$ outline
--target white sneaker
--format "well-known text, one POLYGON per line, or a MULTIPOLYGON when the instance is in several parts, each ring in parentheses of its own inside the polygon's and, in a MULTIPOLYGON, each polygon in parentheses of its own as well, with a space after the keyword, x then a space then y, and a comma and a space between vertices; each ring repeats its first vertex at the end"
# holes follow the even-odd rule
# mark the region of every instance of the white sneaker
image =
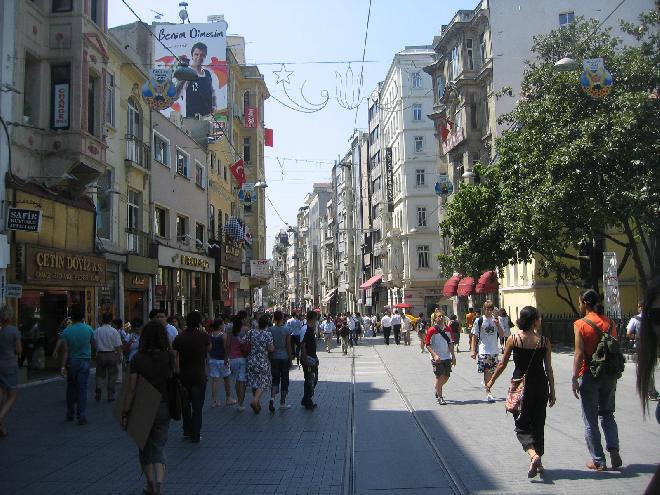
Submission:
POLYGON ((282 410, 286 410, 291 408, 291 405, 287 404, 280 404, 279 409, 282 410))
POLYGON ((488 394, 486 400, 490 403, 495 402, 495 399, 493 395, 492 394, 488 394))

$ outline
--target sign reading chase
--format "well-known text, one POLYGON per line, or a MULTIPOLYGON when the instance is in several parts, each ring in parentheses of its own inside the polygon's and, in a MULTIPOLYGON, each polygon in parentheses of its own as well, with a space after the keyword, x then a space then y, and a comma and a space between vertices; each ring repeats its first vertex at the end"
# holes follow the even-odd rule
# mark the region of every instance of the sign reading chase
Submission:
POLYGON ((106 261, 104 257, 75 253, 67 251, 57 251, 34 246, 26 246, 26 282, 44 285, 83 286, 104 286, 106 282, 106 261))

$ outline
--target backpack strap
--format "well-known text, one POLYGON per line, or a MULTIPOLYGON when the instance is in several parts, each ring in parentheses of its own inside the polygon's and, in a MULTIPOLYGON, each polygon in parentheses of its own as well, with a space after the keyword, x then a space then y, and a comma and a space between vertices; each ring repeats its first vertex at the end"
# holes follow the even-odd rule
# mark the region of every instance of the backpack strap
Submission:
MULTIPOLYGON (((602 337, 603 333, 603 332, 594 322, 589 319, 585 317, 581 318, 583 319, 580 319, 589 325, 595 330, 599 337, 600 338, 602 337)), ((610 334, 611 326, 612 325, 608 323, 608 327, 605 333, 610 334)))

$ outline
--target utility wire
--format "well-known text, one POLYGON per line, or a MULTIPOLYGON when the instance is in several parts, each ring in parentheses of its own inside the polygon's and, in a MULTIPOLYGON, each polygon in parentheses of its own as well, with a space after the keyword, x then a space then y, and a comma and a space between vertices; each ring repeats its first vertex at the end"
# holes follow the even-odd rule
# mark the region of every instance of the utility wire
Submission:
POLYGON ((265 196, 268 201, 271 205, 273 209, 282 222, 288 227, 292 227, 291 226, 282 216, 276 208, 275 206, 268 195, 266 193, 265 196))
POLYGON ((369 27, 370 21, 370 17, 372 4, 372 0, 369 0, 369 5, 367 18, 365 32, 363 49, 361 70, 360 77, 360 85, 358 88, 358 95, 357 99, 358 103, 356 107, 356 110, 354 122, 354 126, 356 127, 359 110, 361 103, 360 101, 361 97, 361 92, 364 81, 363 75, 364 73, 364 67, 366 52, 366 48, 367 44, 369 27))

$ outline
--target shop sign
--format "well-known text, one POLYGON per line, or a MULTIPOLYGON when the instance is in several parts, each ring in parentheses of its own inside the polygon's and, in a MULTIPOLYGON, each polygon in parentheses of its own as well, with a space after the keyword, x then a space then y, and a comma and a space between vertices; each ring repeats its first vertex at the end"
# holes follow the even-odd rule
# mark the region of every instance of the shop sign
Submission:
POLYGON ((5 287, 5 297, 8 298, 16 298, 18 299, 22 297, 22 285, 18 284, 7 284, 5 287))
POLYGON ((134 290, 146 290, 149 285, 149 279, 148 275, 126 272, 124 275, 124 285, 125 289, 134 290))
POLYGON ((251 273, 251 277, 261 279, 267 279, 270 277, 269 260, 267 259, 260 260, 251 260, 250 263, 251 273))
POLYGON ((388 209, 388 212, 394 212, 394 193, 393 189, 394 185, 393 175, 392 152, 392 147, 386 148, 385 161, 386 172, 385 176, 386 180, 386 193, 388 209))
POLYGON ((53 113, 53 128, 58 129, 69 129, 69 83, 54 84, 53 113))
POLYGON ((28 232, 39 232, 41 225, 41 211, 37 210, 13 208, 8 208, 7 225, 8 230, 28 232))
POLYGON ((205 269, 206 271, 209 267, 209 262, 205 259, 187 255, 183 255, 180 257, 181 265, 205 269))
POLYGON ((26 249, 26 270, 25 278, 26 282, 44 285, 100 286, 106 286, 106 261, 104 257, 48 249, 29 245, 26 249))
POLYGON ((221 265, 227 267, 227 268, 240 269, 241 267, 242 256, 241 249, 236 243, 228 242, 223 242, 223 247, 221 251, 221 265))

